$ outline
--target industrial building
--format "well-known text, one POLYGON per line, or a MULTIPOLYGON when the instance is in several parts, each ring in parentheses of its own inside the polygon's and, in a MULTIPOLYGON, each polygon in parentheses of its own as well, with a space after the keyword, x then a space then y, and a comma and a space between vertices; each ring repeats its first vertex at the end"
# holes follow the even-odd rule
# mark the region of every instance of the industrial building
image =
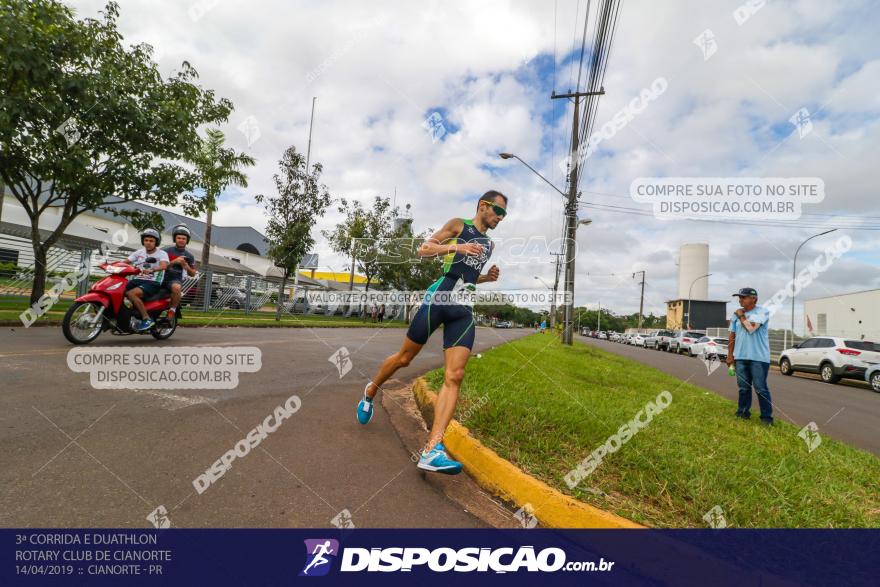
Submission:
POLYGON ((880 289, 846 293, 806 300, 804 304, 804 331, 810 336, 820 335, 845 337, 861 340, 880 341, 880 289))
POLYGON ((726 327, 728 323, 726 306, 728 301, 708 300, 709 272, 709 245, 705 243, 693 243, 681 245, 678 263, 678 287, 677 298, 667 301, 667 317, 666 328, 671 329, 689 328, 702 330, 714 327, 726 327))

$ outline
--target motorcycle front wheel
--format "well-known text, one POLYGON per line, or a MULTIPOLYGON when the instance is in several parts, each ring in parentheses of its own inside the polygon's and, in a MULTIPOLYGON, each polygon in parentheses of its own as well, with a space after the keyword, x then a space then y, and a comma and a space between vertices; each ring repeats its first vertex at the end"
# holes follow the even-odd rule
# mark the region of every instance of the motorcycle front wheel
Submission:
POLYGON ((63 319, 62 330, 66 339, 72 343, 78 345, 87 344, 95 340, 102 333, 103 319, 95 321, 102 306, 99 302, 74 302, 68 309, 63 319))

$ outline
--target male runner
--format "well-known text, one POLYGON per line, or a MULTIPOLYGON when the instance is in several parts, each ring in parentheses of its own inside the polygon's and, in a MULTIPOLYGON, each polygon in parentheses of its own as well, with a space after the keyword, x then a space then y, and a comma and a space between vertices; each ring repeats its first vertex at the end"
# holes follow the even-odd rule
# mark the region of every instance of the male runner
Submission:
POLYGON ((456 298, 453 292, 459 282, 469 290, 476 284, 497 281, 500 271, 494 264, 485 275, 479 274, 492 252, 492 242, 485 232, 495 228, 507 213, 507 197, 496 191, 488 191, 479 198, 476 215, 471 219, 453 218, 421 245, 418 252, 419 257, 444 256, 443 275, 428 288, 425 298, 412 320, 400 350, 385 360, 373 380, 367 384, 364 394, 357 407, 357 416, 360 424, 367 424, 372 417, 374 398, 383 383, 399 369, 408 365, 419 352, 437 327, 443 325, 445 380, 438 397, 433 424, 428 442, 420 456, 418 467, 425 470, 451 474, 459 473, 462 467, 460 463, 449 458, 442 443, 444 433, 453 416, 460 388, 475 336, 475 324, 472 306, 464 303, 455 303, 456 298))
POLYGON ((164 249, 170 261, 166 271, 165 279, 163 286, 171 291, 171 302, 167 317, 172 318, 175 314, 180 303, 183 277, 184 270, 190 278, 196 275, 194 255, 185 248, 190 240, 191 234, 186 224, 178 224, 172 230, 172 238, 175 244, 164 249))
POLYGON ((163 281, 164 272, 168 265, 168 255, 158 247, 161 242, 161 234, 153 228, 147 228, 140 235, 141 244, 145 247, 134 252, 128 257, 128 261, 142 272, 127 282, 125 294, 142 318, 135 329, 140 332, 148 330, 155 324, 146 311, 142 298, 156 294, 159 290, 163 281))

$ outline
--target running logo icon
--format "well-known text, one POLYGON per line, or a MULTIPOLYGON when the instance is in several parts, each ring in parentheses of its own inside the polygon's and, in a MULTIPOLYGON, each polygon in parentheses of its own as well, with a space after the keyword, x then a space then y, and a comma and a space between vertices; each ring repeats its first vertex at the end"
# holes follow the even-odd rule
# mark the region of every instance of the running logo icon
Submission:
POLYGON ((337 540, 331 539, 304 539, 306 549, 307 557, 305 566, 299 576, 323 576, 327 575, 332 566, 332 562, 338 554, 339 548, 339 544, 337 540))

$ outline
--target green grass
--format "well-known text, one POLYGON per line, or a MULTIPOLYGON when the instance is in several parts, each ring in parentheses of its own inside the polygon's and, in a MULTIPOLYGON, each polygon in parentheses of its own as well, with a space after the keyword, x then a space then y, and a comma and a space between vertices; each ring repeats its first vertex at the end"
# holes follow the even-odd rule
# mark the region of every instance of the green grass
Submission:
MULTIPOLYGON (((469 361, 457 415, 479 440, 524 470, 569 495, 645 525, 657 527, 707 527, 702 515, 719 504, 730 527, 880 527, 880 458, 823 436, 821 443, 811 454, 796 427, 779 420, 773 428, 734 418, 734 402, 629 359, 578 343, 571 348, 562 346, 554 336, 535 334, 493 349, 469 361), (664 389, 672 393, 672 403, 614 453, 606 456, 598 468, 571 491, 564 480, 564 476, 664 389)), ((442 385, 443 369, 430 372, 426 378, 436 391, 442 385)), ((540 504, 533 505, 540 520, 540 504)))
MULTIPOLYGON (((359 318, 347 318, 339 316, 292 315, 284 314, 280 321, 275 321, 274 308, 269 311, 252 312, 248 315, 242 310, 214 310, 206 312, 196 311, 184 306, 180 325, 184 327, 188 326, 293 327, 379 327, 370 321, 363 321, 359 318)), ((20 314, 28 305, 28 299, 20 296, 0 296, 0 325, 11 326, 21 325, 20 314)), ((39 318, 36 325, 60 325, 65 313, 72 302, 70 299, 59 299, 48 312, 39 318)), ((402 321, 386 321, 381 324, 382 327, 403 328, 408 325, 402 321)))

